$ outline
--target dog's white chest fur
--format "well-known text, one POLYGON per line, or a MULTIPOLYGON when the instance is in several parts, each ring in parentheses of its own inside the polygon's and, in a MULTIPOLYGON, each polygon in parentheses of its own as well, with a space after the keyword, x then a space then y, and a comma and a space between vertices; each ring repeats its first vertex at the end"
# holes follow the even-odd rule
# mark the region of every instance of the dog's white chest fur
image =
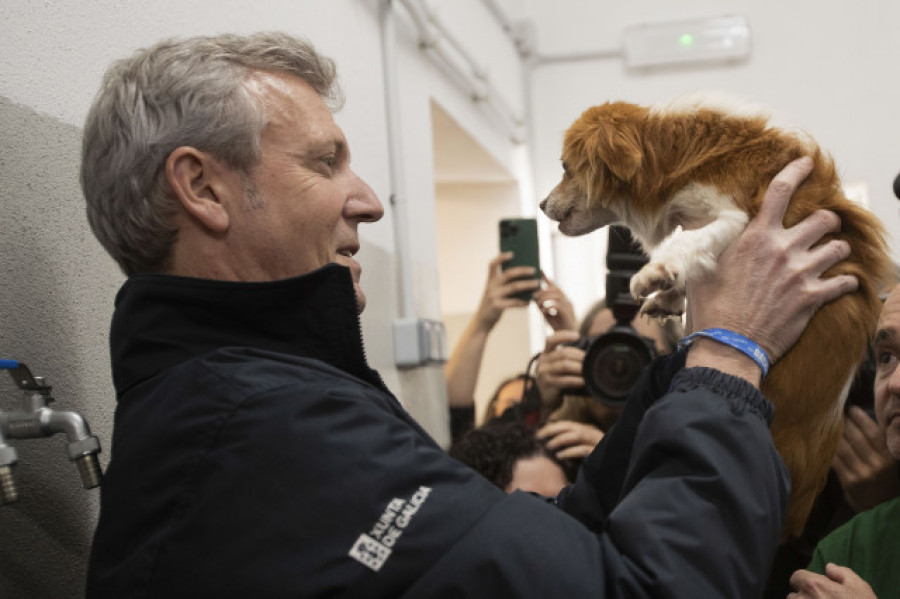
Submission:
POLYGON ((631 291, 635 298, 643 301, 641 313, 657 317, 683 314, 687 281, 696 279, 715 269, 718 257, 746 226, 749 218, 745 212, 737 208, 731 198, 711 185, 690 184, 672 196, 660 213, 649 217, 638 215, 625 204, 619 216, 650 255, 650 262, 631 278, 631 291))

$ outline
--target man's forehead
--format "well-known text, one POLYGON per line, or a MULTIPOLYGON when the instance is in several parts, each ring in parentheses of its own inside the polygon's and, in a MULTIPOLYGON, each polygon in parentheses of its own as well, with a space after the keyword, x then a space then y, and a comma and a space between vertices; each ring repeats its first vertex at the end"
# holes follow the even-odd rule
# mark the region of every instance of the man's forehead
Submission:
POLYGON ((894 288, 885 301, 879 318, 875 341, 894 339, 900 335, 900 285, 894 288))
POLYGON ((290 112, 298 110, 313 112, 322 112, 331 115, 331 110, 316 90, 307 82, 298 76, 285 72, 258 70, 248 72, 243 81, 245 89, 262 100, 268 110, 274 110, 290 112))
POLYGON ((292 74, 266 71, 254 71, 248 74, 245 84, 249 91, 262 99, 267 112, 268 122, 266 126, 267 134, 282 132, 290 136, 296 136, 296 126, 303 126, 303 138, 294 140, 302 144, 310 151, 331 151, 342 152, 346 150, 346 140, 343 132, 334 120, 331 111, 325 102, 307 82, 292 74))
POLYGON ((247 90, 261 98, 265 98, 269 102, 281 100, 288 104, 299 94, 303 96, 310 95, 318 96, 314 89, 301 78, 289 73, 263 70, 250 70, 244 78, 244 85, 247 90))

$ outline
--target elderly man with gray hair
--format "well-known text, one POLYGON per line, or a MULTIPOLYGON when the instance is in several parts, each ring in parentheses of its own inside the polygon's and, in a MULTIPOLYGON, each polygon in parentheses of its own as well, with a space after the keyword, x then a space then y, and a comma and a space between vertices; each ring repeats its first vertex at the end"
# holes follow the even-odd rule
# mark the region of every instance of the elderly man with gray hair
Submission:
MULTIPOLYGON (((89 114, 84 133, 82 181, 91 227, 128 277, 117 297, 109 337, 117 402, 114 437, 88 573, 87 597, 696 597, 758 597, 768 573, 786 504, 789 481, 767 430, 772 407, 758 391, 761 373, 753 359, 708 338, 650 365, 617 426, 585 461, 577 481, 551 502, 520 492, 508 495, 450 457, 409 416, 366 361, 358 315, 366 304, 360 281, 358 225, 381 219, 383 208, 370 187, 350 169, 350 148, 330 109, 339 98, 332 63, 303 41, 280 33, 164 41, 112 65, 89 114)), ((850 251, 842 242, 814 243, 840 223, 832 213, 821 213, 787 230, 780 224, 791 193, 808 173, 808 161, 789 165, 771 184, 759 215, 722 258, 718 273, 690 290, 689 317, 696 329, 725 325, 756 341, 775 361, 795 342, 817 306, 857 287, 853 277, 820 278, 822 273, 850 251)))

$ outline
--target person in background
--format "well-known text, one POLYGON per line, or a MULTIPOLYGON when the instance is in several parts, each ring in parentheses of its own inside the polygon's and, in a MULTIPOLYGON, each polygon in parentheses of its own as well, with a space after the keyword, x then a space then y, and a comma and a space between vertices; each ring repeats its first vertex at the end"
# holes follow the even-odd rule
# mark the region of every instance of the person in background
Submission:
POLYGON ((466 433, 448 449, 451 456, 474 469, 498 487, 508 493, 518 490, 536 493, 553 499, 564 486, 574 481, 575 465, 571 461, 559 459, 535 437, 535 428, 519 421, 508 422, 492 421, 466 433))
MULTIPOLYGON (((479 305, 454 347, 444 369, 451 420, 451 439, 457 439, 467 430, 475 426, 475 392, 488 338, 506 309, 527 307, 528 303, 513 296, 522 291, 534 291, 533 297, 547 323, 555 329, 573 326, 576 321, 571 302, 550 280, 542 276, 542 282, 534 278, 534 268, 526 266, 518 266, 503 270, 502 265, 513 257, 509 251, 498 255, 489 262, 487 279, 479 305)), ((501 394, 504 400, 499 408, 488 406, 482 421, 501 416, 507 407, 522 397, 522 376, 515 376, 501 382, 492 398, 493 404, 501 394)))
POLYGON ((791 590, 790 579, 794 572, 810 564, 816 545, 830 533, 859 513, 900 495, 900 466, 888 449, 884 434, 874 418, 874 404, 875 362, 870 348, 867 358, 860 366, 850 389, 845 410, 844 429, 824 487, 817 497, 801 535, 784 541, 778 547, 771 574, 763 599, 783 599, 791 590))
MULTIPOLYGON (((730 344, 702 337, 684 351, 652 362, 621 418, 552 503, 523 492, 506 493, 454 459, 409 416, 365 357, 359 314, 365 307, 358 226, 380 220, 384 209, 372 189, 350 168, 350 147, 326 100, 336 98, 334 64, 301 39, 280 32, 166 40, 116 63, 107 71, 84 128, 81 179, 92 231, 128 276, 118 294, 110 332, 110 351, 117 402, 110 460, 101 490, 100 513, 91 551, 86 597, 411 597, 760 597, 788 503, 789 477, 770 436, 772 406, 759 391, 764 372, 756 360, 730 344)), ((846 242, 820 239, 841 226, 837 215, 823 210, 787 229, 782 224, 790 197, 812 168, 809 158, 789 163, 766 188, 760 211, 721 256, 715 273, 688 287, 689 330, 729 327, 776 363, 796 341, 818 307, 859 287, 855 276, 822 276, 850 253, 846 242)))
MULTIPOLYGON (((869 408, 874 413, 874 405, 861 405, 853 401, 855 394, 851 390, 851 398, 845 419, 843 434, 833 461, 832 468, 842 490, 843 499, 853 513, 863 512, 900 495, 900 463, 888 446, 884 428, 878 424, 878 419, 869 415, 869 408)), ((876 375, 879 368, 876 363, 876 375)))
POLYGON ((896 496, 895 466, 900 459, 900 365, 900 286, 895 286, 885 301, 874 339, 873 349, 875 362, 874 401, 877 430, 872 429, 866 415, 851 408, 848 429, 844 434, 847 441, 839 452, 836 463, 848 463, 842 468, 865 472, 867 468, 856 462, 863 461, 874 462, 876 472, 887 471, 888 485, 866 485, 875 490, 872 498, 861 501, 858 488, 849 484, 852 495, 847 498, 862 509, 875 499, 882 499, 893 490, 894 497, 860 513, 820 541, 806 570, 797 570, 789 580, 795 592, 788 594, 793 599, 820 599, 850 597, 858 599, 874 598, 889 599, 900 597, 900 497, 896 496), (880 459, 850 457, 859 450, 850 450, 851 445, 863 448, 862 455, 879 456, 884 445, 894 461, 893 467, 881 468, 880 459))
MULTIPOLYGON (((537 362, 536 388, 540 394, 546 424, 539 430, 538 435, 559 458, 585 458, 615 422, 622 410, 622 405, 611 405, 589 396, 574 394, 566 390, 584 389, 585 383, 582 373, 585 350, 571 345, 579 339, 593 338, 608 332, 617 322, 603 298, 594 303, 582 320, 577 333, 572 330, 561 330, 548 337, 545 348, 537 362)), ((683 328, 679 320, 669 319, 663 323, 646 317, 637 316, 630 322, 636 333, 653 343, 657 355, 665 355, 674 352, 683 334, 683 328)))
MULTIPOLYGON (((645 316, 637 315, 632 320, 630 324, 640 336, 652 341, 658 355, 673 353, 677 348, 679 342, 683 336, 683 326, 680 319, 670 318, 663 321, 645 316)), ((605 298, 601 298, 590 307, 578 327, 580 337, 595 337, 609 331, 616 323, 616 319, 605 298)))
POLYGON ((527 387, 530 381, 530 377, 525 374, 520 374, 515 376, 505 379, 500 383, 492 394, 485 408, 485 413, 482 419, 482 423, 487 423, 494 420, 502 418, 508 409, 522 402, 527 387))
POLYGON ((605 431, 597 425, 577 420, 561 419, 547 422, 541 426, 537 433, 537 438, 543 442, 548 450, 552 452, 559 459, 579 460, 588 456, 605 435, 605 431))

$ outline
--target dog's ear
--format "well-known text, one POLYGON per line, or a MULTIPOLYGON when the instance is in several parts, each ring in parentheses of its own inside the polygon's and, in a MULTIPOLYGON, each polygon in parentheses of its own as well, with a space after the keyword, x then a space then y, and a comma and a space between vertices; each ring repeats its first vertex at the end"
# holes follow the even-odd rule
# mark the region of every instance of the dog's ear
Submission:
POLYGON ((644 113, 641 107, 631 104, 618 102, 609 103, 589 109, 580 119, 579 133, 586 156, 594 170, 605 164, 614 176, 625 181, 630 181, 640 168, 643 156, 640 134, 640 125, 644 113))
POLYGON ((613 175, 625 181, 630 181, 637 172, 640 167, 643 155, 638 135, 635 128, 629 124, 598 128, 595 137, 596 151, 595 155, 607 165, 613 175))

